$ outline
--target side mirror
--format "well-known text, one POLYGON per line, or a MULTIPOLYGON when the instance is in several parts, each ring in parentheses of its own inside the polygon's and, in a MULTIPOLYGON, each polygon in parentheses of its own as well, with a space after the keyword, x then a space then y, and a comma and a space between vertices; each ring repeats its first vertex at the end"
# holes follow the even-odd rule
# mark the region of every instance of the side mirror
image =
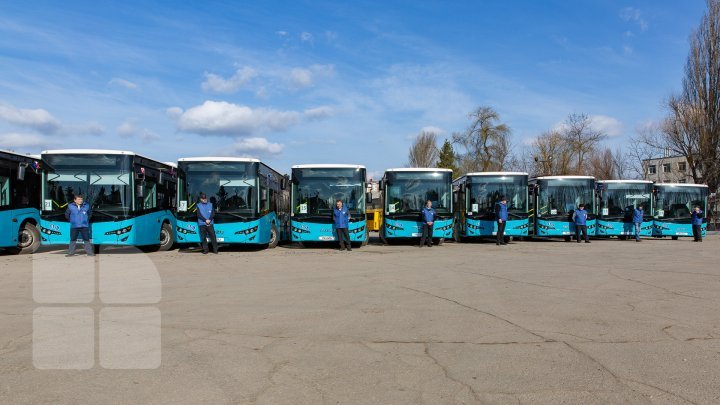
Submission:
POLYGON ((284 175, 281 179, 281 188, 282 190, 286 190, 288 185, 289 179, 287 175, 284 175))
POLYGON ((382 191, 383 190, 385 185, 384 180, 380 180, 382 181, 379 181, 378 186, 380 191, 382 191))
POLYGON ((136 188, 136 196, 140 198, 144 198, 144 189, 143 185, 137 185, 136 188))
POLYGON ((26 169, 28 166, 28 164, 23 162, 24 163, 19 163, 18 167, 17 176, 17 180, 23 181, 25 178, 26 169))
POLYGON ((372 194, 372 192, 368 192, 367 194, 366 192, 366 204, 368 203, 372 203, 373 199, 372 194))

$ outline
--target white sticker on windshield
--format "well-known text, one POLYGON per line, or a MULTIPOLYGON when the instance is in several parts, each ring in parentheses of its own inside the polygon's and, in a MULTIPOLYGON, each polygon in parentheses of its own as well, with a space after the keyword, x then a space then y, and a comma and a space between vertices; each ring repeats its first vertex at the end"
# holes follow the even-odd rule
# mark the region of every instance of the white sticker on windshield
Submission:
POLYGON ((479 204, 475 203, 473 203, 471 208, 471 212, 479 212, 479 204))
POLYGON ((605 215, 609 215, 609 208, 603 208, 602 211, 602 215, 607 216, 605 215))
POLYGON ((396 205, 392 204, 390 205, 389 206, 389 213, 394 213, 396 210, 395 206, 396 205))
POLYGON ((553 215, 557 215, 557 209, 551 209, 550 214, 553 215))
POLYGON ((187 211, 187 201, 185 200, 181 200, 180 202, 179 200, 178 211, 182 212, 187 211))
POLYGON ((664 210, 658 210, 657 212, 657 216, 660 217, 664 217, 664 210))
POLYGON ((309 211, 308 210, 307 204, 300 204, 299 212, 303 214, 305 214, 309 211))
POLYGON ((52 201, 51 199, 48 199, 44 200, 44 210, 47 211, 51 211, 52 209, 52 201))

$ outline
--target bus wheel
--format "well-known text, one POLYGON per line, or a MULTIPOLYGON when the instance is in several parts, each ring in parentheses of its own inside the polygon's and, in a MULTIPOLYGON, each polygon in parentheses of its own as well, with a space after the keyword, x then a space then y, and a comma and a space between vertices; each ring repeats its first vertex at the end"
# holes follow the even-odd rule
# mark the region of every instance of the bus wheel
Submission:
POLYGON ((167 251, 171 249, 174 243, 174 237, 171 226, 165 222, 161 227, 160 236, 160 244, 158 250, 161 251, 167 251))
POLYGON ((380 229, 379 235, 380 239, 383 245, 387 245, 389 244, 384 232, 384 227, 380 229))
POLYGON ((678 240, 678 236, 672 236, 672 238, 671 236, 672 240, 678 240))
POLYGON ((279 237, 277 229, 275 225, 273 224, 270 231, 270 239, 267 248, 271 249, 277 247, 280 238, 279 237))
POLYGON ((440 246, 444 244, 445 239, 443 238, 439 238, 438 241, 438 246, 440 246))
POLYGON ((40 244, 40 236, 36 226, 29 222, 26 222, 20 230, 18 234, 18 244, 16 249, 13 251, 18 254, 31 254, 35 252, 39 248, 40 244))
POLYGON ((571 240, 571 236, 565 236, 565 240, 566 242, 570 242, 571 240))
POLYGON ((369 237, 369 232, 370 231, 366 232, 366 236, 364 240, 361 242, 361 246, 366 246, 368 245, 370 236, 369 237))

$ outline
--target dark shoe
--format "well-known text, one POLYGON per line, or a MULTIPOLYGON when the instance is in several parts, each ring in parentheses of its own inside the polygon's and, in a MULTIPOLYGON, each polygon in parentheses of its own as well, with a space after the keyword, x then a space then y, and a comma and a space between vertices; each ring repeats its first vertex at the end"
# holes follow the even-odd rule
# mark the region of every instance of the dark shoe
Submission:
POLYGON ((351 251, 353 250, 349 247, 345 250, 350 251, 351 251))
POLYGON ((636 242, 641 242, 641 240, 637 239, 636 238, 636 242))
POLYGON ((87 256, 89 257, 93 257, 96 255, 93 253, 87 253, 87 256))
POLYGON ((496 245, 499 246, 501 245, 500 242, 496 242, 496 245))
POLYGON ((579 239, 577 242, 577 243, 581 243, 579 239))
POLYGON ((588 240, 586 240, 585 243, 592 243, 588 240))
POLYGON ((75 254, 66 254, 65 257, 71 257, 75 256, 75 254))
POLYGON ((213 254, 218 254, 218 251, 213 251, 213 254))
POLYGON ((427 247, 433 247, 433 245, 432 244, 428 244, 427 247))
POLYGON ((207 251, 203 251, 202 254, 206 255, 210 252, 207 251))

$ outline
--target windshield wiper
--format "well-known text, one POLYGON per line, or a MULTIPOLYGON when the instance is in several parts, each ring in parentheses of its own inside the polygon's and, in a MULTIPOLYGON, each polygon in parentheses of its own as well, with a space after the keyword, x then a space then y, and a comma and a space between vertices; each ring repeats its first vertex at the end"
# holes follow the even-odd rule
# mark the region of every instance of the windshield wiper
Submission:
POLYGON ((220 211, 216 213, 222 215, 228 215, 233 217, 238 218, 242 220, 247 220, 247 217, 244 217, 238 214, 236 214, 228 212, 222 212, 220 211))
POLYGON ((98 213, 109 217, 116 221, 118 220, 118 216, 117 216, 101 210, 94 209, 93 208, 92 213, 98 213))

